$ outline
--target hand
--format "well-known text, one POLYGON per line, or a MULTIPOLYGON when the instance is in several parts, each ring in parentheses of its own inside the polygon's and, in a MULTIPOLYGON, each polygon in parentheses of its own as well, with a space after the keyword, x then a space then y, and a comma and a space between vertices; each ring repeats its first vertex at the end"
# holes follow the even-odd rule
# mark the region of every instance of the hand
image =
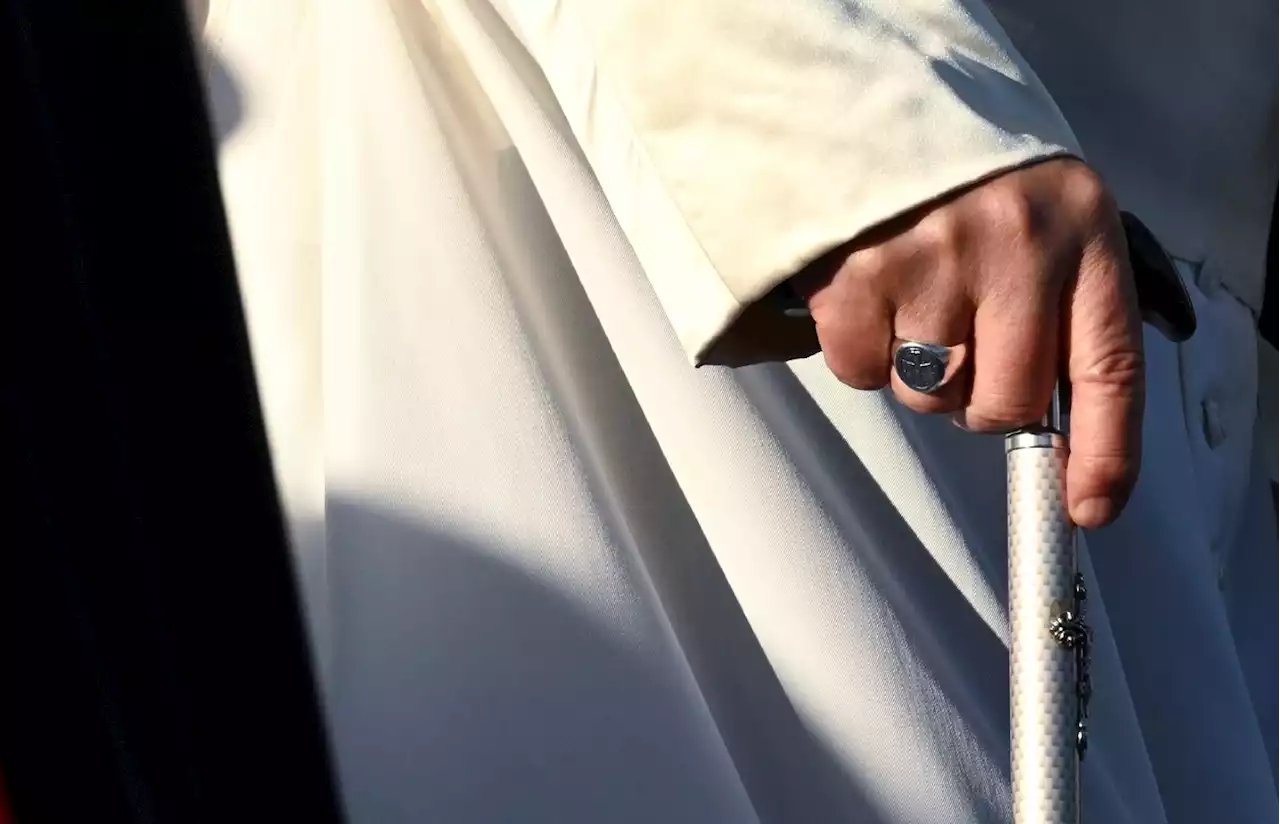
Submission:
POLYGON ((1078 160, 1054 159, 1009 172, 871 230, 840 253, 838 270, 801 274, 794 285, 807 299, 827 365, 841 381, 857 389, 879 389, 889 383, 900 402, 922 413, 953 413, 958 424, 973 431, 1004 431, 1034 422, 1047 411, 1058 372, 1064 368, 1071 382, 1071 453, 1068 464, 1067 491, 1070 514, 1079 526, 1098 527, 1115 519, 1127 500, 1139 471, 1144 382, 1141 322, 1118 211, 1096 175, 1078 160), (924 395, 905 387, 890 368, 896 338, 957 347, 951 356, 959 371, 934 394, 924 395))

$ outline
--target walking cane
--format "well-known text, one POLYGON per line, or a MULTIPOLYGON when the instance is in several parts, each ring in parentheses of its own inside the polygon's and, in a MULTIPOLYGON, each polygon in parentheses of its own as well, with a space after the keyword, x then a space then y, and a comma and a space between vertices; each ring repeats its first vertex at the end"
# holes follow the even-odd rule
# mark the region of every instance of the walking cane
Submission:
MULTIPOLYGON (((1087 713, 1090 694, 1090 631, 1085 621, 1086 588, 1078 567, 1074 527, 1068 515, 1065 484, 1068 443, 1069 387, 1060 379, 1049 413, 1039 424, 1014 431, 1005 437, 1008 502, 1008 599, 1010 619, 1010 698, 1012 793, 1015 824, 1079 824, 1081 812, 1079 768, 1087 745, 1087 713)), ((1187 340, 1195 330, 1196 321, 1191 301, 1173 265, 1151 232, 1131 214, 1121 213, 1143 318, 1174 343, 1187 340)))

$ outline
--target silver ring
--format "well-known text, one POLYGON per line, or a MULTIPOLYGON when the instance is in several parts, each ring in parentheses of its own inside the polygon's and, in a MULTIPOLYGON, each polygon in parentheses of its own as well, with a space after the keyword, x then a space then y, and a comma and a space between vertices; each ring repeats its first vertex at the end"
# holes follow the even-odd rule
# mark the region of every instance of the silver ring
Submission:
POLYGON ((904 385, 917 392, 924 394, 932 394, 942 387, 948 376, 947 368, 952 357, 952 347, 930 344, 914 341, 902 341, 894 355, 894 365, 896 373, 904 385))

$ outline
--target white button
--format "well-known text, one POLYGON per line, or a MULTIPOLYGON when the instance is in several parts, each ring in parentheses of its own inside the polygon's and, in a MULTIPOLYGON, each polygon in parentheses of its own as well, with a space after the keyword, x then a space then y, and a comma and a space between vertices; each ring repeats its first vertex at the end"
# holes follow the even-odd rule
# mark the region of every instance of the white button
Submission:
POLYGON ((1221 288, 1221 280, 1216 266, 1202 262, 1196 265, 1194 280, 1196 284, 1207 297, 1211 297, 1221 288))
POLYGON ((1206 442, 1214 450, 1226 440, 1227 434, 1219 406, 1214 400, 1207 400, 1202 403, 1203 429, 1206 442))

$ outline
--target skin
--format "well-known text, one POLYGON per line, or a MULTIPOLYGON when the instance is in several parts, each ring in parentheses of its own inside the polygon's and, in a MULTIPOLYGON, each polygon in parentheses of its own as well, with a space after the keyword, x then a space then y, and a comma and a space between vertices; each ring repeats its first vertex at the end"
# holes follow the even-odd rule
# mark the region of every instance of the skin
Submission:
POLYGON ((888 385, 903 404, 922 413, 949 414, 964 428, 981 432, 1005 431, 1038 420, 1047 409, 1059 369, 1065 370, 1071 382, 1071 451, 1066 487, 1071 516, 1080 527, 1100 527, 1116 519, 1128 499, 1139 472, 1144 383, 1141 321, 1118 210, 1096 174, 1074 159, 1055 159, 1008 172, 876 228, 840 252, 843 261, 833 271, 801 276, 795 285, 807 299, 827 365, 844 384, 867 391, 888 385), (924 396, 903 386, 890 367, 896 338, 957 346, 958 371, 937 394, 924 396))

